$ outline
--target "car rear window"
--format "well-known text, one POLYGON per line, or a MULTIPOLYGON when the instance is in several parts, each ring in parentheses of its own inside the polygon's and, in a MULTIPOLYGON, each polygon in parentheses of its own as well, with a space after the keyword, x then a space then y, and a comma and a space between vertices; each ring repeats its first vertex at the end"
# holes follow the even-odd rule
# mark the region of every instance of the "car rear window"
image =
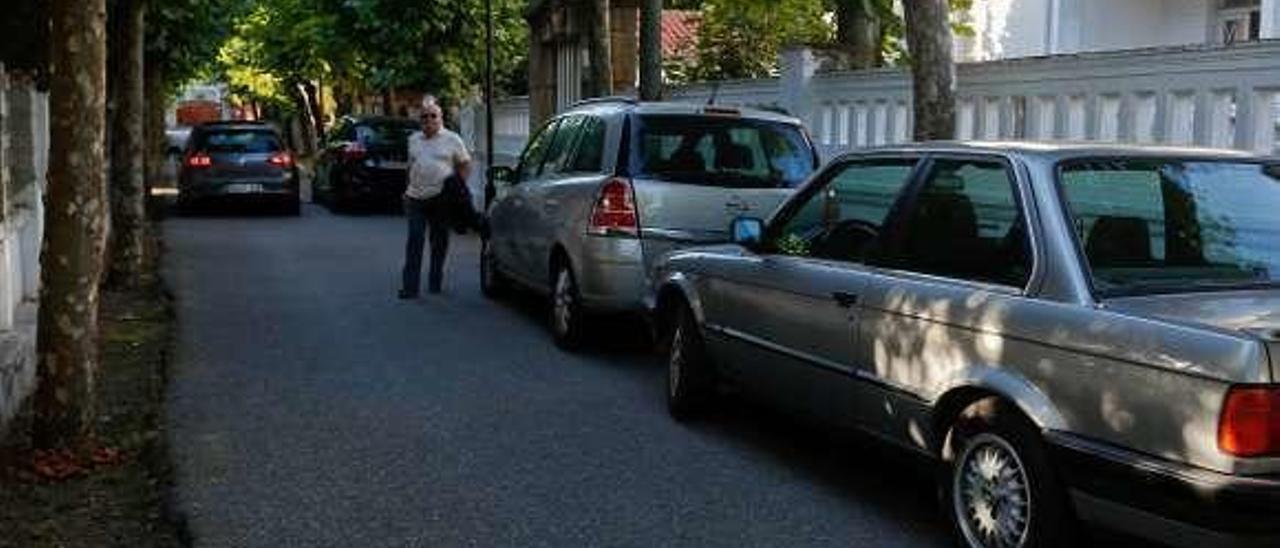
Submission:
POLYGON ((1062 166, 1058 180, 1097 290, 1105 296, 1171 292, 1280 287, 1280 195, 1280 166, 1259 163, 1171 158, 1100 158, 1075 160, 1062 166))
POLYGON ((635 154, 634 174, 643 178, 698 185, 740 188, 793 188, 803 182, 816 168, 816 157, 810 144, 797 125, 728 116, 680 115, 641 115, 635 154))
POLYGON ((403 122, 393 122, 373 123, 356 126, 357 139, 368 146, 373 147, 402 148, 406 147, 408 138, 413 132, 418 130, 420 126, 409 119, 403 122))
POLYGON ((281 150, 280 142, 274 133, 268 130, 224 129, 208 130, 201 132, 199 140, 195 149, 210 152, 243 153, 269 153, 276 152, 281 150))

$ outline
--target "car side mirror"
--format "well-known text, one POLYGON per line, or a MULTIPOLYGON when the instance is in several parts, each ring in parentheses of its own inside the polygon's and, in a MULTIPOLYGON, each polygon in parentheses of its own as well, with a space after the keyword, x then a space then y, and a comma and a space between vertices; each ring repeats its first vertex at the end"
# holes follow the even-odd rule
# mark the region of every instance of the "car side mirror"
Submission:
POLYGON ((513 168, 508 166, 495 166, 490 169, 489 181, 496 185, 503 185, 508 186, 515 183, 515 172, 513 168))
POLYGON ((491 205, 493 201, 503 194, 506 189, 514 184, 516 178, 516 174, 514 169, 508 166, 494 166, 489 170, 487 183, 484 189, 484 201, 486 210, 491 205))
POLYGON ((764 224, 761 219, 752 217, 738 217, 733 220, 730 229, 731 241, 748 249, 754 250, 758 248, 762 241, 764 229, 764 224))

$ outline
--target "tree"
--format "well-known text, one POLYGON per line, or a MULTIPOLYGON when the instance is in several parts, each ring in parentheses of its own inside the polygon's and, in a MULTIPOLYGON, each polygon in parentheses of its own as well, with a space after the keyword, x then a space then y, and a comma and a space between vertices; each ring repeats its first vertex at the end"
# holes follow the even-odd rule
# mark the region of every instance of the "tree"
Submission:
POLYGON ((953 138, 955 133, 955 70, 952 54, 952 34, 947 0, 904 0, 908 48, 911 56, 911 68, 913 87, 914 123, 913 138, 919 141, 953 138))
POLYGON ((39 381, 34 400, 36 445, 43 448, 74 447, 81 445, 93 431, 95 407, 94 379, 98 365, 98 303, 103 254, 106 241, 106 199, 104 173, 105 90, 106 82, 105 0, 54 0, 50 2, 51 27, 50 126, 51 134, 43 250, 41 255, 42 281, 37 337, 39 381))
POLYGON ((662 67, 661 34, 662 0, 641 0, 640 23, 640 96, 642 100, 653 101, 660 100, 662 95, 662 67))
POLYGON ((822 0, 704 0, 702 7, 702 20, 695 63, 687 72, 696 80, 716 80, 771 77, 776 75, 778 55, 783 46, 793 44, 825 44, 831 41, 833 28, 825 19, 827 14, 822 0))
POLYGON ((836 26, 836 42, 850 54, 850 68, 859 69, 869 69, 883 64, 884 37, 881 22, 881 13, 887 9, 891 12, 892 6, 890 0, 835 0, 836 26))
POLYGON ((110 201, 111 205, 111 242, 109 280, 114 284, 125 286, 141 282, 145 274, 147 241, 146 192, 144 155, 145 149, 144 42, 144 4, 142 0, 116 0, 109 22, 114 45, 112 65, 115 96, 114 115, 112 120, 110 201))
POLYGON ((589 59, 588 94, 594 96, 607 96, 612 95, 612 75, 610 21, 610 0, 591 0, 592 12, 592 24, 589 33, 589 59))

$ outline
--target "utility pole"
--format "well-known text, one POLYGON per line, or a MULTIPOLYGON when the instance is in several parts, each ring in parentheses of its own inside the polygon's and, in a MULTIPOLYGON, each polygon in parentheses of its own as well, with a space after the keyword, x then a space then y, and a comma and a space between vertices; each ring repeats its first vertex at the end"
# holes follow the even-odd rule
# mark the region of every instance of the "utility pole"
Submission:
POLYGON ((485 88, 484 92, 485 98, 485 180, 487 184, 493 167, 494 147, 494 134, 493 103, 494 87, 493 83, 494 47, 492 0, 485 0, 486 48, 485 88))

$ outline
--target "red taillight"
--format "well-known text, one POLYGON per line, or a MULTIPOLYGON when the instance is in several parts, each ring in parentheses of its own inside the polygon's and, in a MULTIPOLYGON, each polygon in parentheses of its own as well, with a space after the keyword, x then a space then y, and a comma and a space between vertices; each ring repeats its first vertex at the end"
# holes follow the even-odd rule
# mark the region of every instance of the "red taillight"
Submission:
POLYGON ((1269 385, 1265 386, 1237 386, 1229 390, 1223 404, 1218 433, 1218 446, 1223 452, 1240 457, 1280 456, 1280 386, 1269 385))
POLYGON ((193 153, 187 157, 186 166, 196 168, 209 167, 212 165, 212 159, 208 154, 202 153, 193 153))
POLYGON ((367 154, 367 150, 360 142, 353 142, 343 147, 341 153, 341 155, 344 160, 359 160, 364 158, 367 154))
POLYGON ((290 168, 294 166, 294 160, 291 154, 287 152, 280 152, 272 155, 268 160, 270 164, 284 168, 290 168))
POLYGON ((614 178, 606 182, 602 187, 592 211, 588 233, 595 235, 622 235, 637 236, 639 232, 638 215, 632 185, 626 179, 614 178))

